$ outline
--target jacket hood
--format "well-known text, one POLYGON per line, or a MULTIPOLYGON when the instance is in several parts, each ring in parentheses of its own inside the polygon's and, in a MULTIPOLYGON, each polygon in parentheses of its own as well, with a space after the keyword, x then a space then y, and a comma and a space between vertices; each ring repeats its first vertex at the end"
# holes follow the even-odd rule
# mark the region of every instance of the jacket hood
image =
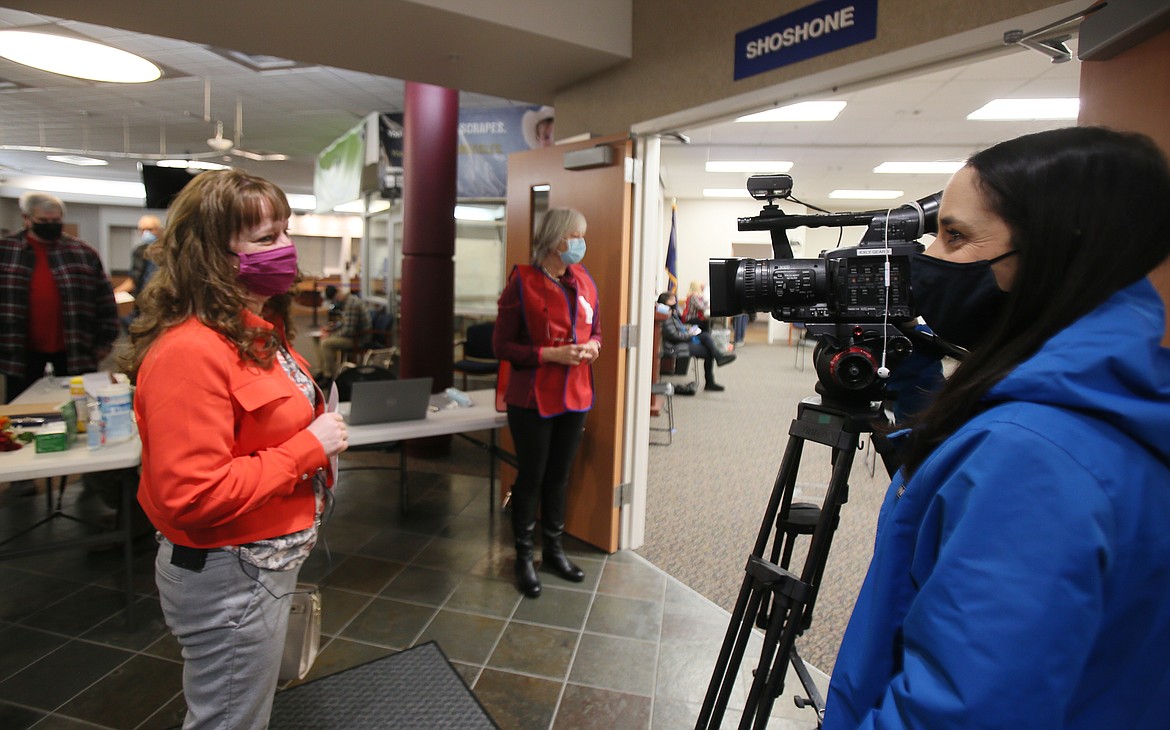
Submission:
MULTIPOLYGON (((1020 401, 1051 405, 1083 412, 1105 421, 1170 462, 1170 349, 1161 346, 1167 316, 1162 300, 1148 279, 1144 278, 1111 296, 1106 302, 1050 339, 1035 355, 1025 361, 990 390, 984 399, 991 402, 1020 401)), ((1075 448, 1091 447, 1074 443, 1075 448)))

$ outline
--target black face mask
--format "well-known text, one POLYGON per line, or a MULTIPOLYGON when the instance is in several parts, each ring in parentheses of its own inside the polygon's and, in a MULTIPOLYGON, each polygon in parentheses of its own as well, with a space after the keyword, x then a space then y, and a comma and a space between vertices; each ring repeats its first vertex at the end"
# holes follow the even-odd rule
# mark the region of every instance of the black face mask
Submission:
POLYGON ((63 232, 63 223, 58 222, 54 223, 46 222, 33 222, 31 225, 32 232, 39 238, 46 241, 54 241, 59 239, 63 232))
POLYGON ((967 263, 956 263, 918 253, 912 260, 910 272, 916 310, 935 334, 950 343, 970 350, 981 342, 997 319, 1007 298, 1007 293, 998 287, 991 265, 1018 252, 1010 251, 993 259, 967 263))

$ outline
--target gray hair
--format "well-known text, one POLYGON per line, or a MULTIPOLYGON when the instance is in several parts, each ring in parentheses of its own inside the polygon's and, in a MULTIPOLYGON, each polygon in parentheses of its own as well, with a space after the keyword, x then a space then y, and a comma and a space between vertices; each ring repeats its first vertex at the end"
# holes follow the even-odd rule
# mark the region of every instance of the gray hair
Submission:
POLYGON ((30 217, 35 210, 56 209, 64 216, 66 212, 65 206, 62 200, 56 196, 48 193, 32 191, 28 191, 21 195, 19 201, 19 208, 22 214, 30 217))
POLYGON ((548 253, 557 247, 566 234, 575 231, 583 231, 586 227, 586 220, 582 213, 572 208, 552 208, 546 212, 534 237, 532 252, 532 265, 539 265, 548 253))

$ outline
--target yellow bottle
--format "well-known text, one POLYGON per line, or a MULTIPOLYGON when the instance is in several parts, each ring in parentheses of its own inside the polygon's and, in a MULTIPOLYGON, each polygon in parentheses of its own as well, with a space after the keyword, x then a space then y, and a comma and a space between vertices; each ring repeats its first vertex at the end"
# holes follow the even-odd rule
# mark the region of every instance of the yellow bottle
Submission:
POLYGON ((83 376, 73 376, 70 380, 70 392, 75 408, 77 415, 77 428, 78 432, 86 432, 88 417, 87 397, 85 389, 83 376))

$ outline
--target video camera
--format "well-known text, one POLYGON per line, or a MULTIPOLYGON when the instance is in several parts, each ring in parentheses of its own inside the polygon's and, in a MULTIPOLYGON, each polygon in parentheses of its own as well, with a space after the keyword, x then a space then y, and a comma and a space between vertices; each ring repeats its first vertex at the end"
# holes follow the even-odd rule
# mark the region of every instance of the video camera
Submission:
POLYGON ((818 342, 814 357, 822 394, 853 402, 879 400, 889 371, 912 351, 911 337, 921 337, 913 327, 916 318, 910 275, 911 258, 925 248, 917 241, 923 234, 936 232, 940 192, 894 209, 817 215, 786 215, 774 201, 790 196, 793 179, 787 175, 756 175, 747 180, 747 189, 754 199, 767 201, 759 216, 737 219, 740 231, 770 230, 775 258, 765 260, 726 258, 709 260, 712 316, 731 316, 747 312, 769 311, 776 320, 802 324, 818 342), (786 231, 800 227, 838 227, 866 225, 867 229, 858 246, 829 250, 816 259, 794 259, 786 231))

